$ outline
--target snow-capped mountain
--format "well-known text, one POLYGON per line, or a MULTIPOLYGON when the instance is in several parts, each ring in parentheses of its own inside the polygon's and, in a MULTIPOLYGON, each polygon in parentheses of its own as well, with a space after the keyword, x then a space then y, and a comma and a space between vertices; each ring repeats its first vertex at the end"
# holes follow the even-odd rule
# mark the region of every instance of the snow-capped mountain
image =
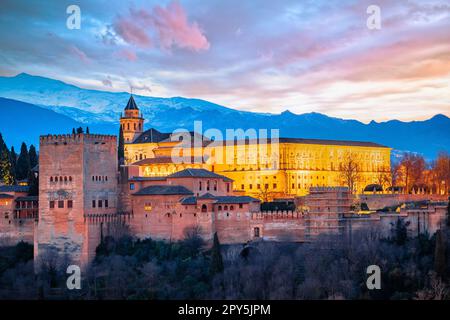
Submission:
MULTIPOLYGON (((148 97, 134 95, 135 100, 146 119, 145 128, 153 127, 162 131, 171 131, 178 128, 193 129, 194 121, 202 121, 202 129, 216 128, 222 130, 225 137, 225 129, 280 129, 280 136, 289 137, 367 141, 379 143, 393 148, 396 154, 405 151, 421 152, 428 158, 434 158, 440 150, 450 152, 450 119, 444 115, 437 115, 425 121, 404 122, 395 120, 380 123, 373 121, 367 124, 354 120, 347 120, 330 117, 317 113, 295 114, 287 110, 278 114, 243 112, 198 99, 188 99, 180 97, 168 98, 148 97)), ((58 117, 63 115, 65 120, 74 122, 67 125, 65 132, 70 132, 74 125, 89 125, 91 132, 117 134, 120 115, 129 98, 129 94, 124 92, 117 93, 83 89, 57 80, 23 74, 12 77, 0 77, 0 96, 14 100, 0 99, 0 132, 15 145, 19 141, 28 141, 37 139, 37 135, 65 129, 53 125, 58 117), (19 130, 24 117, 31 118, 29 132, 19 130), (39 127, 40 123, 46 126, 39 127)))

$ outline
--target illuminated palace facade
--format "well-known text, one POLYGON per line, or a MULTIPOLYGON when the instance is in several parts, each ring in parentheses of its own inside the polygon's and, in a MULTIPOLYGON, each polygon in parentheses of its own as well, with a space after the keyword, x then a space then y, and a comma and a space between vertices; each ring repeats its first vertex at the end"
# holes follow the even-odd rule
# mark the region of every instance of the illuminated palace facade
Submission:
POLYGON ((243 194, 269 200, 276 198, 285 198, 306 195, 311 187, 335 186, 343 186, 343 171, 349 158, 358 165, 358 177, 354 191, 360 194, 367 185, 376 184, 390 175, 390 148, 375 143, 367 142, 286 138, 270 139, 239 139, 232 141, 212 141, 198 133, 162 133, 154 129, 144 130, 144 119, 132 96, 130 98, 120 120, 125 142, 125 162, 130 171, 130 176, 143 177, 160 177, 169 175, 187 168, 202 168, 219 174, 234 180, 234 189, 243 194), (197 138, 201 143, 194 143, 197 138))

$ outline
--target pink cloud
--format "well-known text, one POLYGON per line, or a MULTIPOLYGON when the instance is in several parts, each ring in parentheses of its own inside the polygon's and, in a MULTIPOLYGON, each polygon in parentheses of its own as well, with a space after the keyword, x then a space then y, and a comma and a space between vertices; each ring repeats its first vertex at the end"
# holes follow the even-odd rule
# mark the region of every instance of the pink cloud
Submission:
POLYGON ((146 34, 145 29, 135 23, 131 17, 124 18, 120 17, 114 24, 115 31, 128 43, 139 46, 144 47, 150 47, 152 43, 150 37, 146 34))
POLYGON ((120 16, 113 24, 115 30, 127 43, 143 47, 150 47, 153 39, 158 40, 160 48, 169 49, 176 47, 197 51, 205 50, 209 49, 210 45, 202 30, 196 22, 189 23, 185 10, 178 2, 174 1, 169 4, 166 8, 159 6, 154 7, 151 11, 144 9, 135 10, 131 8, 128 16, 120 16))
POLYGON ((118 50, 117 55, 121 58, 123 58, 129 61, 135 61, 137 60, 137 56, 135 52, 127 49, 124 49, 119 51, 118 50))
POLYGON ((86 63, 90 62, 89 58, 87 56, 84 52, 74 45, 69 45, 68 49, 70 53, 74 55, 80 59, 81 61, 86 63))

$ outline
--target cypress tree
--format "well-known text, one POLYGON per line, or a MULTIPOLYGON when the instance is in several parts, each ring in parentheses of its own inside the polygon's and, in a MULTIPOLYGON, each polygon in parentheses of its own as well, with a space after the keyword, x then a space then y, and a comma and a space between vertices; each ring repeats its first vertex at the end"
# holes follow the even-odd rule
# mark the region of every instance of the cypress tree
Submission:
POLYGON ((439 229, 436 233, 436 238, 434 266, 435 271, 440 277, 445 278, 446 276, 447 267, 446 250, 446 246, 445 235, 443 231, 439 229))
POLYGON ((16 179, 16 175, 17 157, 17 152, 16 154, 15 149, 12 145, 10 153, 11 171, 14 178, 15 181, 16 179))
POLYGON ((86 127, 86 134, 90 134, 90 132, 89 127, 86 127))
POLYGON ((74 127, 72 130, 72 134, 75 135, 76 133, 76 131, 74 127))
POLYGON ((446 221, 447 223, 447 227, 449 227, 450 229, 450 196, 448 199, 447 213, 447 217, 446 221))
POLYGON ((38 157, 35 146, 33 145, 31 145, 29 149, 29 154, 30 168, 33 169, 38 163, 38 157))
POLYGON ((119 134, 118 149, 118 161, 119 167, 124 164, 124 138, 123 133, 122 126, 120 126, 119 134))
POLYGON ((0 180, 4 182, 3 183, 7 185, 11 185, 15 183, 14 178, 11 162, 11 158, 9 150, 4 142, 2 135, 0 133, 0 180))
POLYGON ((30 196, 38 196, 39 194, 39 183, 38 179, 32 171, 30 169, 28 177, 29 193, 30 196))
POLYGON ((216 232, 214 235, 213 246, 211 250, 211 262, 210 269, 211 275, 212 275, 223 272, 224 269, 222 257, 220 250, 220 243, 216 232))
POLYGON ((83 134, 84 132, 83 128, 82 127, 78 127, 80 128, 77 128, 76 132, 78 133, 76 134, 83 134))
POLYGON ((17 161, 16 174, 18 180, 20 180, 27 179, 30 169, 30 160, 26 144, 22 142, 20 154, 17 161))

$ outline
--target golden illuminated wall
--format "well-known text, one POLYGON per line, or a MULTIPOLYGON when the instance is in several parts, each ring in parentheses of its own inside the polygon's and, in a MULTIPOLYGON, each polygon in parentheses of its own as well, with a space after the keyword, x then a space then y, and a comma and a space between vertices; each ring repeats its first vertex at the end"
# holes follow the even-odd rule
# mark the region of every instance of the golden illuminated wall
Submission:
MULTIPOLYGON (((204 168, 226 176, 234 180, 234 186, 236 190, 241 190, 247 194, 261 198, 268 198, 308 194, 309 187, 324 186, 343 186, 340 169, 349 155, 357 162, 360 170, 359 177, 355 187, 360 193, 368 184, 377 183, 382 175, 389 175, 390 169, 390 148, 378 147, 332 145, 290 143, 282 142, 277 145, 250 144, 200 148, 191 148, 183 149, 183 154, 194 156, 205 154, 206 163, 186 164, 161 163, 141 166, 140 171, 141 176, 162 176, 188 168, 204 168)), ((140 154, 145 154, 146 159, 155 157, 156 144, 126 144, 128 164, 140 158, 140 154)), ((158 150, 165 150, 157 153, 168 156, 173 145, 167 145, 161 143, 158 150)))

